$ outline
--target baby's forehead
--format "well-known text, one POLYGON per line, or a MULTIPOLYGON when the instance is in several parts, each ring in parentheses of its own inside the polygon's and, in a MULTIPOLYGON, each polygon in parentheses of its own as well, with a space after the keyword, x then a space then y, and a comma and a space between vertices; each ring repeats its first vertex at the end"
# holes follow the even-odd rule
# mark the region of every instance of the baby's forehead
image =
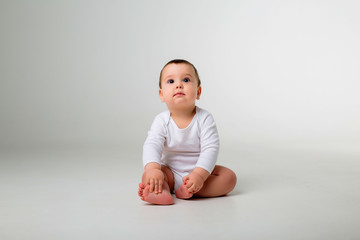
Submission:
POLYGON ((164 67, 163 72, 163 77, 166 77, 170 75, 175 75, 179 74, 186 75, 195 76, 195 71, 193 67, 189 64, 185 63, 171 63, 164 67))

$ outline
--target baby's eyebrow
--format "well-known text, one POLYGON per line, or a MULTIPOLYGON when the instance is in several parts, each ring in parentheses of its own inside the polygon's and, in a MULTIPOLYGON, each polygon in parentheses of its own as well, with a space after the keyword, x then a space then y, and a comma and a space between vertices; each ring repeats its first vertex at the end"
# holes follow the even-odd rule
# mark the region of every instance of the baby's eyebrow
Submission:
MULTIPOLYGON (((175 78, 174 77, 174 75, 173 74, 169 74, 171 75, 164 76, 164 80, 167 80, 175 78)), ((191 74, 187 73, 186 73, 181 77, 189 77, 193 78, 193 76, 191 74)))
POLYGON ((168 75, 163 78, 165 79, 173 78, 173 75, 168 75))

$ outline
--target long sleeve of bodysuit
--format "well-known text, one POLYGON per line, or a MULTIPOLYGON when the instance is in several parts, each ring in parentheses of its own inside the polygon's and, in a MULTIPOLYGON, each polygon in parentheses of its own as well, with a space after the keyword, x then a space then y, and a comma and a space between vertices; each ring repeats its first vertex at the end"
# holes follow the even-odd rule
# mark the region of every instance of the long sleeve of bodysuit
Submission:
POLYGON ((143 148, 143 166, 145 167, 147 163, 154 162, 161 164, 161 158, 164 146, 164 144, 166 137, 166 129, 164 126, 165 122, 162 116, 163 114, 159 114, 154 120, 148 133, 148 135, 144 143, 143 148))
POLYGON ((206 170, 211 174, 215 166, 218 154, 219 148, 219 138, 218 133, 215 122, 211 114, 206 114, 203 118, 198 119, 203 122, 199 122, 200 126, 200 155, 196 164, 196 167, 200 167, 206 170))

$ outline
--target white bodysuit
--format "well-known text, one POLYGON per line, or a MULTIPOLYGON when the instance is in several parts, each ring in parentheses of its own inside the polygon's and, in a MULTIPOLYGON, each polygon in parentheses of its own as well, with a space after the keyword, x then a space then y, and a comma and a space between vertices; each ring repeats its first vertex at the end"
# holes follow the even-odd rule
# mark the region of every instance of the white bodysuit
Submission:
POLYGON ((173 189, 177 190, 183 183, 182 178, 192 172, 195 167, 200 167, 206 170, 211 174, 215 166, 219 148, 219 138, 215 122, 211 114, 196 106, 196 113, 193 118, 191 123, 184 129, 179 129, 171 117, 169 111, 162 112, 155 117, 143 147, 143 166, 151 162, 155 162, 169 167, 174 174, 175 185, 173 189))

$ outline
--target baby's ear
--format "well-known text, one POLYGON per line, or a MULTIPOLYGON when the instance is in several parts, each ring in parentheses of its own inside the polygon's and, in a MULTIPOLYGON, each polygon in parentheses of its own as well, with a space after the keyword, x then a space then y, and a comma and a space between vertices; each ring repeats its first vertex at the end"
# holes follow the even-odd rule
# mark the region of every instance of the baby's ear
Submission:
POLYGON ((199 100, 201 95, 202 89, 200 85, 197 90, 197 95, 196 99, 199 100))
POLYGON ((164 102, 164 97, 163 96, 162 89, 159 89, 159 96, 161 101, 164 102))

